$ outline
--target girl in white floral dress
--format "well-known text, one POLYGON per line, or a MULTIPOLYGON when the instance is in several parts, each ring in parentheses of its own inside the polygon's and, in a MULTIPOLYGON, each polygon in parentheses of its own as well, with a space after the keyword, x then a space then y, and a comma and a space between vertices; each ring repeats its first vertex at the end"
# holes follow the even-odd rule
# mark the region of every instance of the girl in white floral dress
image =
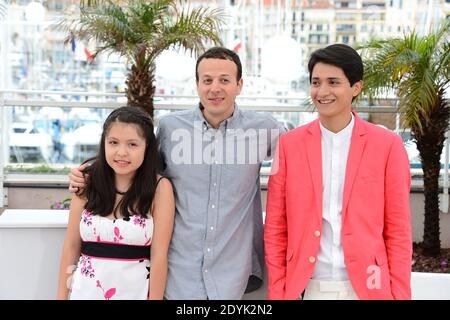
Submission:
POLYGON ((98 154, 95 158, 87 160, 81 167, 86 178, 86 186, 72 197, 68 224, 61 259, 57 299, 163 299, 167 273, 167 252, 172 233, 175 207, 172 186, 168 179, 162 177, 157 174, 157 147, 151 118, 142 110, 136 107, 123 107, 113 111, 105 121, 98 154))

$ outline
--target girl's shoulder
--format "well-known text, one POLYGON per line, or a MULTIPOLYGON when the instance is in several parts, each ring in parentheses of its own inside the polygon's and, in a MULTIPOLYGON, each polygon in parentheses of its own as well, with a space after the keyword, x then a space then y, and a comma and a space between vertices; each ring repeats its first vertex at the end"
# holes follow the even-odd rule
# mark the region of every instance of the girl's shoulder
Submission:
POLYGON ((154 200, 157 201, 165 201, 168 199, 173 197, 173 187, 171 181, 166 177, 161 175, 157 175, 157 183, 155 192, 155 196, 154 200))
POLYGON ((157 175, 156 190, 158 190, 158 188, 166 188, 170 186, 170 189, 172 186, 171 181, 166 177, 162 175, 158 174, 157 175))
POLYGON ((71 205, 74 205, 78 207, 82 207, 83 209, 87 202, 87 200, 85 196, 80 196, 76 194, 73 194, 71 200, 71 205))

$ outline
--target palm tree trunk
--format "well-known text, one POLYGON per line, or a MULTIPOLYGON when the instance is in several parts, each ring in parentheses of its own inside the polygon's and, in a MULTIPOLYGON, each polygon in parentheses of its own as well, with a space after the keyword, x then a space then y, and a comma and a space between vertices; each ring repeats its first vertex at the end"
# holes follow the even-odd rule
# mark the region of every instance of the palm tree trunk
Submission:
POLYGON ((152 63, 149 68, 140 69, 134 65, 132 66, 127 78, 126 83, 127 106, 134 107, 140 107, 147 111, 153 120, 154 111, 153 98, 155 93, 154 76, 155 67, 152 63))
POLYGON ((426 123, 421 132, 419 128, 412 128, 413 135, 416 141, 422 162, 425 202, 424 207, 425 211, 424 228, 424 233, 422 247, 424 256, 439 256, 441 247, 440 238, 439 181, 440 169, 440 159, 445 138, 445 133, 448 127, 448 122, 450 111, 439 98, 439 104, 436 108, 437 111, 430 113, 433 119, 421 119, 421 123, 426 123))

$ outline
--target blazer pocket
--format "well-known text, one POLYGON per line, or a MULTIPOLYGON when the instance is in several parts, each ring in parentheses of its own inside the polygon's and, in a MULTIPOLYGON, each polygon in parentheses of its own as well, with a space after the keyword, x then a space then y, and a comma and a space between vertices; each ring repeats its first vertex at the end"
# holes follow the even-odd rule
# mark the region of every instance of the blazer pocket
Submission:
POLYGON ((382 252, 384 253, 377 253, 375 256, 375 261, 377 265, 378 266, 382 266, 386 264, 387 264, 387 258, 386 253, 382 252))
POLYGON ((294 251, 293 250, 288 248, 286 254, 286 261, 288 262, 292 259, 294 251))

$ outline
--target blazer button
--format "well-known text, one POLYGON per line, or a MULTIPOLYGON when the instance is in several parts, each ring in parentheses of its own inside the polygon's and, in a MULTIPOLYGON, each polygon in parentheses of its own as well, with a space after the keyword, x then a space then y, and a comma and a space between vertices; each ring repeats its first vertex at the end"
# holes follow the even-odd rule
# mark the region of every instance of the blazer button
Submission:
POLYGON ((322 233, 318 230, 317 229, 314 233, 315 238, 316 237, 319 237, 321 234, 322 233))
POLYGON ((310 258, 309 256, 309 261, 310 263, 314 263, 316 261, 315 257, 311 256, 310 258))

